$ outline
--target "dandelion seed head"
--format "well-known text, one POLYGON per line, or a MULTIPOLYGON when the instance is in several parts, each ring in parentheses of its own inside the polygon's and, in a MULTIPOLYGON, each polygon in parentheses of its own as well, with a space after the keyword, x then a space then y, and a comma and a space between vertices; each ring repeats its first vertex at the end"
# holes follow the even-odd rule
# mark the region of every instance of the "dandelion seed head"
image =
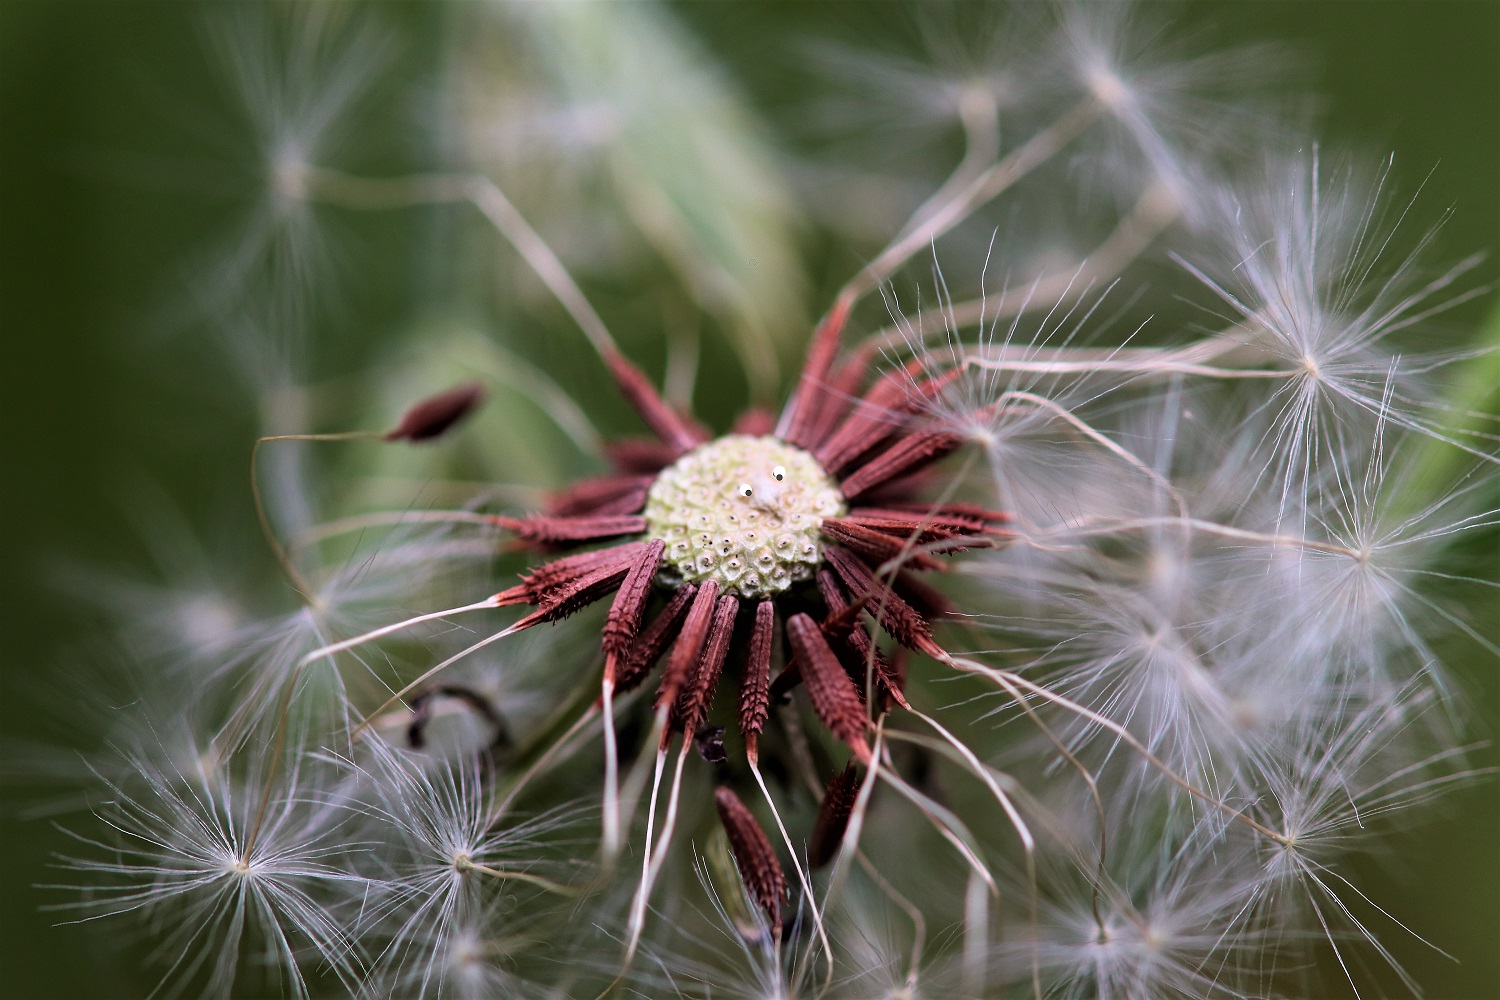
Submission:
POLYGON ((491 1000, 496 997, 551 997, 563 995, 527 974, 531 952, 558 947, 555 936, 544 943, 535 936, 536 926, 503 900, 467 909, 451 922, 412 927, 408 945, 412 956, 424 956, 431 960, 381 966, 366 982, 362 998, 423 996, 452 997, 458 1000, 491 1000))
POLYGON ((1020 985, 1036 961, 1047 996, 1123 1000, 1164 997, 1240 998, 1239 975, 1265 943, 1259 927, 1241 927, 1234 933, 1224 933, 1224 924, 1242 909, 1247 893, 1259 885, 1254 853, 1244 841, 1225 842, 1204 822, 1182 826, 1167 822, 1144 830, 1125 825, 1104 866, 1087 845, 1073 844, 1077 857, 1058 856, 1066 840, 1053 844, 1041 860, 1048 877, 1036 924, 996 948, 1002 977, 1020 985))
POLYGON ((776 438, 731 435, 697 447, 659 475, 647 496, 645 511, 648 535, 666 542, 661 577, 673 586, 714 580, 721 592, 752 598, 773 596, 810 579, 822 562, 822 520, 843 515, 847 509, 836 485, 811 455, 776 438))
POLYGON ((1038 29, 1023 12, 993 4, 971 7, 927 5, 916 19, 913 31, 924 53, 919 57, 826 43, 810 46, 810 65, 826 78, 832 94, 814 107, 811 117, 821 139, 840 132, 871 131, 885 139, 870 152, 889 156, 894 150, 930 148, 937 134, 961 123, 971 125, 985 120, 992 129, 998 112, 1009 113, 1035 101, 1038 29))
POLYGON ((218 239, 220 245, 194 256, 189 307, 222 328, 221 338, 259 388, 284 378, 288 356, 304 354, 312 322, 338 298, 330 294, 344 267, 343 249, 314 200, 315 177, 368 144, 369 131, 358 129, 360 113, 392 61, 392 41, 371 19, 313 5, 288 5, 284 7, 237 11, 212 23, 205 33, 231 107, 225 118, 238 129, 226 139, 246 187, 241 224, 218 239))
POLYGON ((1268 383, 1263 405, 1271 420, 1256 457, 1263 475, 1280 484, 1283 513, 1316 506, 1325 489, 1359 481, 1357 473, 1380 424, 1446 441, 1480 454, 1444 430, 1442 416, 1433 412, 1433 372, 1456 358, 1423 353, 1414 337, 1424 322, 1482 292, 1460 281, 1480 260, 1472 256, 1444 270, 1430 270, 1424 260, 1436 228, 1414 234, 1412 248, 1398 252, 1414 202, 1390 205, 1391 159, 1371 178, 1346 161, 1327 167, 1316 148, 1308 154, 1283 160, 1270 159, 1262 176, 1218 187, 1212 204, 1222 248, 1219 261, 1179 258, 1229 308, 1231 321, 1243 325, 1245 350, 1286 373, 1285 381, 1268 383))
POLYGON ((502 899, 511 898, 510 911, 566 882, 583 862, 544 857, 548 849, 568 846, 559 835, 579 820, 578 810, 558 809, 531 817, 503 816, 495 809, 486 780, 491 765, 474 756, 434 764, 371 735, 358 750, 356 762, 338 760, 358 790, 351 805, 380 836, 380 847, 356 859, 373 884, 359 925, 362 936, 381 945, 372 966, 377 977, 423 994, 443 985, 472 979, 486 983, 505 972, 491 961, 483 928, 502 899), (477 947, 481 953, 479 965, 464 960, 477 947))
POLYGON ((223 765, 206 774, 165 768, 155 759, 133 755, 122 769, 134 775, 129 784, 107 781, 109 796, 95 811, 109 836, 72 834, 92 854, 64 856, 63 867, 99 878, 88 899, 58 907, 83 912, 85 920, 146 910, 163 928, 150 960, 169 966, 162 983, 206 971, 209 995, 228 995, 244 950, 257 935, 267 973, 278 976, 295 997, 309 995, 300 964, 309 948, 351 989, 355 979, 353 944, 347 925, 337 912, 343 900, 362 891, 363 880, 339 868, 334 859, 355 844, 337 831, 342 810, 316 791, 323 776, 316 761, 297 755, 273 785, 264 786, 265 768, 254 761, 242 775, 223 765))
POLYGON ((1281 48, 1265 45, 1198 53, 1164 30, 1162 19, 1144 14, 1147 4, 1074 2, 1059 5, 1058 64, 1067 68, 1075 84, 1099 104, 1112 127, 1096 146, 1091 168, 1107 174, 1124 190, 1137 191, 1154 184, 1196 228, 1212 222, 1210 186, 1206 182, 1241 155, 1272 148, 1287 148, 1302 132, 1306 104, 1277 94, 1296 73, 1295 61, 1281 48))

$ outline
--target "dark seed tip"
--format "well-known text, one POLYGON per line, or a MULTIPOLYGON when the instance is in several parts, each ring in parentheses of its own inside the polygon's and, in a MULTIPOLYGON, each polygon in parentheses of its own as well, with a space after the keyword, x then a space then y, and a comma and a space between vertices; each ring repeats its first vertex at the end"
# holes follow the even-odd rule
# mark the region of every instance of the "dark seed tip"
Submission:
POLYGON ((719 786, 715 792, 715 805, 729 842, 736 866, 747 891, 765 915, 773 938, 779 939, 782 931, 781 906, 786 893, 786 881, 778 859, 767 837, 751 813, 729 787, 719 786))
POLYGON ((817 816, 809 848, 809 864, 818 869, 834 859, 842 845, 859 791, 859 774, 854 765, 850 764, 829 782, 817 816))
POLYGON ((384 435, 383 440, 418 443, 435 440, 459 424, 481 406, 487 394, 483 386, 475 382, 460 385, 420 401, 406 411, 397 426, 384 435))

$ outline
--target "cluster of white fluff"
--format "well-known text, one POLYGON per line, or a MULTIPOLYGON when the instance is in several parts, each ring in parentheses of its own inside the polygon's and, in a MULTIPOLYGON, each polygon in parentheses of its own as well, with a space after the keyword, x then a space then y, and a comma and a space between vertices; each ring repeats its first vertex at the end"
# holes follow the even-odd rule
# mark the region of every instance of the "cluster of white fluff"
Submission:
MULTIPOLYGON (((157 995, 407 997, 1284 997, 1353 994, 1403 973, 1386 942, 1421 932, 1365 895, 1344 866, 1392 829, 1386 818, 1471 777, 1464 712, 1436 643, 1459 632, 1483 644, 1455 593, 1454 544, 1496 525, 1494 435, 1446 391, 1472 353, 1434 335, 1434 316, 1485 290, 1467 276, 1478 259, 1433 269, 1421 209, 1395 196, 1390 163, 1367 173, 1317 144, 1272 52, 1181 50, 1151 8, 1073 2, 929 30, 929 58, 812 49, 849 87, 809 120, 846 129, 822 154, 779 166, 737 93, 666 9, 648 4, 466 7, 447 40, 452 129, 430 158, 464 164, 396 178, 368 176, 339 156, 359 135, 345 119, 390 52, 368 21, 322 4, 217 24, 214 49, 244 101, 263 176, 247 227, 209 266, 196 307, 225 329, 229 357, 261 400, 265 435, 343 429, 301 370, 335 281, 332 220, 341 214, 420 210, 447 220, 428 234, 495 312, 493 335, 421 329, 373 374, 363 412, 380 413, 462 371, 507 394, 505 414, 421 453, 373 443, 268 443, 256 464, 287 587, 271 614, 233 595, 234 570, 157 524, 168 580, 106 587, 129 663, 104 685, 110 707, 73 709, 94 742, 74 778, 93 813, 66 819, 64 919, 132 918, 157 995), (853 283, 870 297, 845 341, 879 340, 894 368, 914 355, 963 371, 918 417, 966 438, 944 488, 1010 514, 1008 545, 958 558, 943 583, 960 615, 939 633, 953 661, 912 663, 912 704, 883 720, 842 853, 826 872, 788 863, 788 932, 777 942, 740 882, 711 812, 711 774, 695 765, 672 804, 678 840, 649 891, 638 888, 646 809, 636 809, 623 859, 600 850, 597 613, 513 637, 467 613, 365 638, 411 616, 476 601, 511 584, 517 562, 495 563, 504 536, 478 512, 522 511, 587 467, 619 411, 571 397, 520 328, 556 294, 597 348, 609 335, 571 278, 650 274, 670 315, 616 334, 629 351, 667 341, 666 396, 690 402, 699 357, 741 356, 752 392, 802 349, 809 303, 790 251, 804 219, 843 233, 873 261, 853 283), (683 310, 723 331, 725 344, 700 345, 683 310), (1144 259, 1171 275, 1153 287, 1138 277, 1144 259), (960 154, 934 179, 935 147, 960 154)), ((820 778, 774 774, 763 803, 773 844, 802 855, 820 778)), ((630 771, 619 794, 643 804, 648 773, 630 771)))

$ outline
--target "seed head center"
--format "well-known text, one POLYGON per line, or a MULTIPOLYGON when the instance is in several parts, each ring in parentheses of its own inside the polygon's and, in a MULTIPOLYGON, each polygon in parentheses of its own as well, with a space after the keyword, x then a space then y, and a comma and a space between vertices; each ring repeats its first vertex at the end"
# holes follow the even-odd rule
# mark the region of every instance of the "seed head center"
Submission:
POLYGON ((715 580, 721 592, 753 598, 773 596, 812 576, 822 561, 820 530, 824 518, 841 516, 847 509, 838 488, 811 454, 773 437, 730 435, 697 447, 662 472, 649 491, 644 511, 649 535, 667 543, 659 578, 671 586, 715 580))

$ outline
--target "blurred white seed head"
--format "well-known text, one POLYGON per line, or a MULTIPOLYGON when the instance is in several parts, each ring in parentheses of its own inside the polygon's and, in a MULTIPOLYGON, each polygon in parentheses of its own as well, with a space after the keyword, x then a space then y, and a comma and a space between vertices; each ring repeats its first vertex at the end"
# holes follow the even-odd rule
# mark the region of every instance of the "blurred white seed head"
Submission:
POLYGON ((1194 45, 1171 27, 1160 6, 1125 1, 1113 3, 1068 2, 1059 4, 1059 30, 1055 39, 1056 65, 1071 76, 1074 88, 1096 101, 1111 125, 1077 162, 1078 168, 1101 177, 1106 185, 1131 192, 1153 183, 1161 186, 1194 225, 1208 225, 1205 182, 1242 156, 1286 147, 1303 136, 1308 102, 1288 87, 1299 74, 1294 57, 1283 48, 1267 44, 1206 50, 1201 41, 1194 45))
MULTIPOLYGON (((161 759, 137 756, 129 759, 130 784, 101 778, 102 796, 94 811, 106 830, 104 837, 74 833, 78 853, 62 856, 62 866, 90 880, 88 898, 58 908, 84 912, 81 921, 132 912, 147 917, 156 928, 147 963, 164 969, 160 988, 176 995, 197 981, 208 996, 228 996, 245 958, 255 971, 299 998, 309 996, 303 970, 310 954, 351 989, 358 980, 358 958, 351 927, 340 914, 341 906, 365 892, 365 880, 343 869, 337 861, 354 846, 341 833, 342 807, 322 797, 320 763, 294 754, 276 776, 269 775, 264 759, 252 759, 243 772, 226 762, 192 772, 163 768, 161 759)), ((200 762, 214 755, 205 747, 200 762)))
POLYGON ((304 354, 311 323, 320 315, 341 307, 335 284, 347 260, 311 196, 313 172, 345 166, 352 151, 371 145, 369 132, 359 127, 376 85, 395 60, 392 39, 370 18, 339 4, 293 4, 235 10, 206 24, 204 34, 237 128, 226 143, 247 175, 244 208, 239 226, 221 237, 221 247, 196 257, 191 288, 195 306, 208 321, 225 327, 223 339, 231 354, 256 359, 249 368, 278 367, 269 357, 297 358, 304 354))

